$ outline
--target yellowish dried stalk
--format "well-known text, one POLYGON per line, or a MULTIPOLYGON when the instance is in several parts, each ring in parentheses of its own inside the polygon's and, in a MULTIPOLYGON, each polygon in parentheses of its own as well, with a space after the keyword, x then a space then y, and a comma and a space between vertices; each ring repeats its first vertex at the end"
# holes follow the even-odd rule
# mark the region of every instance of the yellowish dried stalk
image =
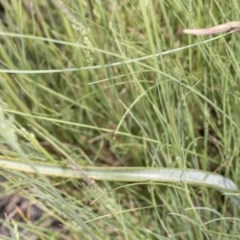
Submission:
POLYGON ((232 21, 223 24, 217 25, 213 27, 208 28, 204 28, 188 29, 183 29, 182 33, 186 34, 197 35, 209 35, 221 33, 232 31, 240 31, 240 21, 232 21))

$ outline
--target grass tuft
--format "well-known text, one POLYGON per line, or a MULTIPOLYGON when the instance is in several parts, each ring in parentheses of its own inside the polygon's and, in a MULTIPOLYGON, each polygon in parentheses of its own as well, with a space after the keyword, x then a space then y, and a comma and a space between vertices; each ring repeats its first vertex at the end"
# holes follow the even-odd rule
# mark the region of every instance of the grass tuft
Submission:
POLYGON ((187 239, 239 239, 239 181, 240 133, 239 129, 240 109, 240 92, 238 81, 240 73, 239 60, 239 32, 222 34, 215 36, 189 36, 181 34, 182 28, 201 28, 239 19, 237 3, 190 1, 98 1, 1 1, 0 20, 0 88, 1 94, 0 117, 0 165, 2 169, 0 173, 0 239, 187 239))

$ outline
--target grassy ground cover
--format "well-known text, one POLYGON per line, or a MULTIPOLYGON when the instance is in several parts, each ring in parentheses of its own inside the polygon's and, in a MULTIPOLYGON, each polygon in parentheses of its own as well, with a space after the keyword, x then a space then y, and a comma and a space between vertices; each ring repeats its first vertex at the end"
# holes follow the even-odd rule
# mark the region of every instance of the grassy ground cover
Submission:
POLYGON ((239 19, 239 1, 129 1, 67 1, 35 1, 2 1, 0 30, 0 89, 1 93, 0 116, 0 158, 2 162, 0 174, 0 239, 176 239, 239 239, 240 226, 239 219, 238 191, 220 189, 212 182, 206 185, 207 177, 220 176, 223 182, 239 186, 240 158, 240 99, 239 32, 220 34, 216 36, 189 36, 180 33, 183 28, 206 27, 239 19), (186 171, 193 168, 197 177, 203 172, 207 174, 197 183, 178 177, 176 170, 186 171), (143 170, 168 168, 167 181, 159 176, 144 174, 143 170), (3 161, 25 163, 12 170, 3 161), (114 178, 114 170, 122 168, 119 176, 114 178), (72 172, 78 173, 81 180, 71 177, 72 172), (44 165, 47 170, 42 172, 38 164, 44 165), (55 167, 61 167, 61 171, 57 176, 55 167), (26 169, 31 169, 34 173, 25 173, 26 169), (64 169, 71 171, 69 177, 64 169), (132 179, 125 174, 130 171, 132 179), (107 175, 112 181, 105 180, 107 175), (136 171, 129 167, 138 167, 136 171))

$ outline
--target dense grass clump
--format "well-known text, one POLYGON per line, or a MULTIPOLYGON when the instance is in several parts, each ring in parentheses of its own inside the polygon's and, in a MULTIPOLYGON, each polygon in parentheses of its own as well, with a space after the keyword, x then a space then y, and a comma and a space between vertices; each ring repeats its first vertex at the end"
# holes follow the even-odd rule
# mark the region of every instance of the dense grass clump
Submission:
POLYGON ((240 166, 240 133, 239 40, 239 32, 231 32, 214 36, 188 36, 181 33, 183 28, 207 27, 239 19, 238 1, 191 1, 71 1, 67 0, 37 1, 11 1, 2 1, 0 12, 0 60, 0 89, 1 93, 0 112, 0 187, 0 231, 1 239, 185 239, 238 239, 240 230, 239 217, 240 206, 238 193, 240 166))

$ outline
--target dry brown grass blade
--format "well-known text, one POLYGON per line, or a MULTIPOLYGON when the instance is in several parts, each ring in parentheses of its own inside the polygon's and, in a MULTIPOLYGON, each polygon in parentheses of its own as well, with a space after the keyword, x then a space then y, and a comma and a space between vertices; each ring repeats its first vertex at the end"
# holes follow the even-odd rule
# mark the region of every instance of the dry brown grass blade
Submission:
POLYGON ((215 34, 222 33, 230 31, 240 31, 240 21, 232 21, 223 24, 217 25, 213 27, 205 28, 187 29, 183 29, 182 33, 186 34, 197 35, 210 35, 215 34))

